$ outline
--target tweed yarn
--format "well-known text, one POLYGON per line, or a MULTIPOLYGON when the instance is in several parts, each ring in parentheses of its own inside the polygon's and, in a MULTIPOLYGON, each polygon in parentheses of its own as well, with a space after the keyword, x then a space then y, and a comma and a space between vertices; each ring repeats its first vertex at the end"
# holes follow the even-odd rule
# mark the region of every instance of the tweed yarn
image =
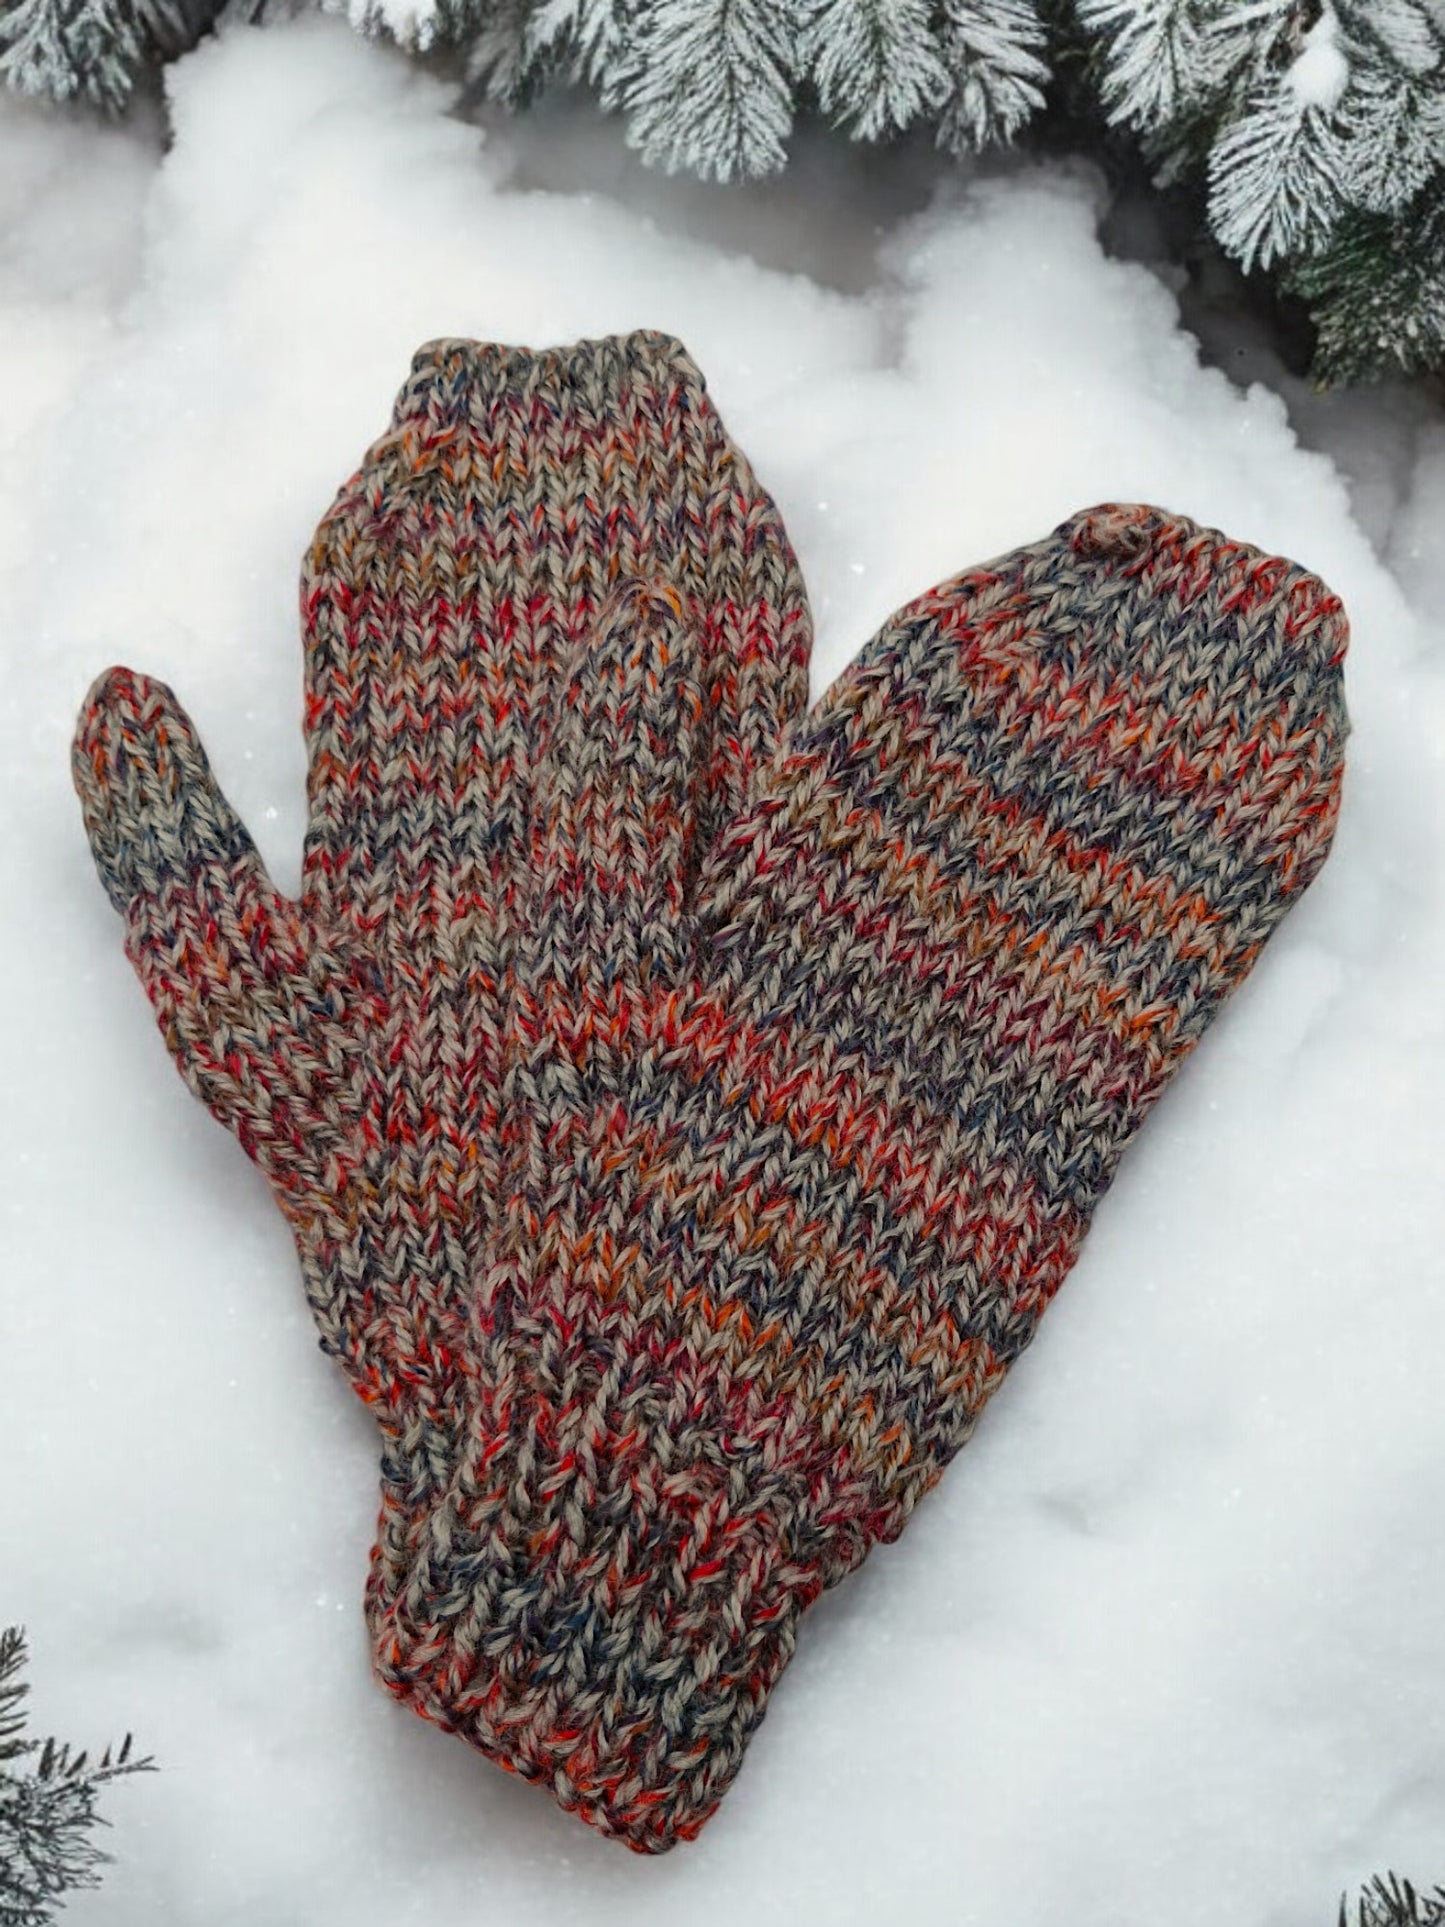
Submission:
POLYGON ((971 1430, 1069 1269, 1124 1144, 1326 856, 1337 815, 1345 738, 1343 610, 1325 585, 1299 567, 1152 508, 1108 505, 915 601, 887 626, 765 768, 754 800, 715 845, 694 893, 684 823, 704 735, 678 616, 662 595, 637 591, 632 639, 608 625, 575 666, 539 786, 545 849, 530 871, 538 941, 518 981, 530 988, 522 1113, 540 1121, 496 1231, 482 1312, 501 1302, 514 1394, 502 1433, 480 1425, 392 1612, 372 1616, 377 1667, 395 1694, 641 1852, 694 1836, 728 1787, 811 1602, 897 1532, 971 1430))
POLYGON ((484 343, 437 340, 418 351, 387 430, 337 497, 305 560, 302 583, 309 816, 299 902, 280 896, 212 775, 193 726, 165 685, 120 668, 99 679, 83 708, 72 765, 99 874, 126 926, 126 947, 182 1076, 265 1172, 293 1229, 320 1339, 384 1426, 383 1505, 370 1585, 383 1601, 408 1558, 406 1533, 450 1475, 468 1366, 468 1300, 500 1181, 507 1044, 504 1015, 538 759, 546 745, 556 679, 618 580, 644 572, 664 580, 687 615, 711 731, 694 796, 702 838, 739 809, 752 771, 805 702, 810 624, 801 580, 777 511, 726 434, 698 371, 677 341, 643 332, 541 353, 484 343))

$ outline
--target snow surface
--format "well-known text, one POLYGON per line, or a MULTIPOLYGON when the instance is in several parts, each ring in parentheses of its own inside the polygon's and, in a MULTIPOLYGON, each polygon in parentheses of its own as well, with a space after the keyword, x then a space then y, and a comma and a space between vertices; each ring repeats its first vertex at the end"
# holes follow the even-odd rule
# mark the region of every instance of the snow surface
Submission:
POLYGON ((1320 401, 1275 374, 1244 389, 1202 363, 1163 279, 1100 248, 1101 189, 1088 171, 1020 166, 974 182, 908 152, 866 160, 806 139, 783 181, 728 193, 641 174, 615 127, 566 102, 486 135, 450 116, 448 91, 330 19, 209 43, 171 72, 172 144, 6 103, 0 114, 0 590, 7 668, 0 708, 0 1008, 5 1012, 0 1620, 28 1624, 36 1729, 91 1743, 131 1728, 163 1768, 108 1795, 117 1866, 65 1916, 79 1924, 735 1921, 1325 1927, 1342 1889, 1383 1868, 1445 1880, 1445 1302, 1440 1171, 1445 1160, 1445 551, 1445 428, 1402 392, 1320 401), (544 343, 641 324, 680 333, 787 516, 816 599, 818 687, 912 591, 1107 496, 1159 500, 1319 568, 1351 610, 1352 765, 1336 856, 1133 1147, 1074 1275, 969 1447, 899 1544, 817 1608, 737 1785, 703 1839, 660 1862, 638 1861, 391 1704, 369 1682, 358 1602, 375 1506, 371 1421, 313 1345, 287 1230, 242 1154, 189 1098, 164 1056, 92 870, 67 776, 68 735, 91 675, 121 659, 173 681, 282 884, 297 881, 303 807, 295 577, 308 532, 385 417, 417 343, 448 332, 544 343), (1341 449, 1354 479, 1298 441, 1283 395, 1312 441, 1341 449))

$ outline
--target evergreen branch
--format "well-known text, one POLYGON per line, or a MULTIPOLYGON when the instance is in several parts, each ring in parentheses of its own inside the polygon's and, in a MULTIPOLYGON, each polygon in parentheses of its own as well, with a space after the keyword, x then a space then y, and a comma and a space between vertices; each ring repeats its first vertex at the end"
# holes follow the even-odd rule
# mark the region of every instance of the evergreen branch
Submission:
POLYGON ((1339 216, 1338 157, 1327 117, 1285 81, 1267 85, 1251 97, 1247 111, 1218 137, 1209 155, 1210 225, 1226 250, 1246 268, 1270 265, 1287 256, 1313 253, 1326 241, 1339 216))
POLYGON ((38 1742, 21 1738, 26 1722, 21 1706, 29 1690, 28 1683, 19 1677, 27 1659, 23 1628, 10 1627, 0 1630, 0 1764, 29 1754, 36 1750, 38 1742))
MULTIPOLYGON (((1127 136, 1161 184, 1204 188, 1212 235, 1243 267, 1268 271, 1285 291, 1305 288, 1320 333, 1316 372, 1325 381, 1445 366, 1445 298, 1429 214, 1445 183, 1445 0, 226 0, 233 15, 264 18, 314 5, 346 12, 360 32, 392 38, 413 54, 447 53, 489 97, 519 109, 551 83, 581 83, 627 121, 627 140, 651 163, 726 182, 783 168, 796 112, 810 101, 852 138, 875 142, 927 123, 943 148, 962 155, 1009 143, 1048 112, 1051 136, 1117 149, 1127 136)), ((142 76, 207 31, 221 0, 0 0, 0 85, 42 97, 123 109, 142 76)), ((0 1749, 16 1737, 0 1723, 0 1749)))
POLYGON ((131 1734, 117 1747, 107 1746, 98 1759, 55 1739, 22 1739, 24 1718, 19 1709, 29 1687, 20 1677, 28 1656, 23 1628, 0 1630, 0 1759, 11 1762, 39 1753, 33 1765, 24 1773, 0 1771, 0 1927, 49 1927, 53 1910, 70 1893, 100 1885, 100 1869, 111 1859, 90 1837, 95 1828, 109 1824, 98 1810, 98 1792, 111 1781, 133 1773, 155 1770, 152 1758, 133 1758, 131 1734))
POLYGON ((1445 1886, 1436 1886, 1431 1894, 1420 1893, 1409 1881, 1391 1873, 1371 1879, 1356 1899, 1352 1911, 1345 1895, 1341 1896, 1337 1927, 1445 1927, 1445 1886))
POLYGON ((1445 177, 1439 175, 1414 202, 1394 216, 1353 213, 1344 219, 1327 246, 1314 257, 1291 265, 1283 286, 1307 302, 1317 334, 1315 373, 1324 384, 1355 383, 1390 373, 1421 376, 1445 368, 1445 177))
POLYGON ((930 20, 931 0, 814 0, 813 18, 807 24, 801 53, 824 112, 860 140, 875 140, 904 128, 941 105, 951 91, 952 80, 930 20))

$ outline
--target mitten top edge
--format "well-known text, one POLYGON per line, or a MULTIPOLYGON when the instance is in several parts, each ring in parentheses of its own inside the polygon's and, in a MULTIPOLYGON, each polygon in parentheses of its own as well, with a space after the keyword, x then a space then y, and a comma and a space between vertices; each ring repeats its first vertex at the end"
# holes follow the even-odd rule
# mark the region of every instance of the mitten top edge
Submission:
POLYGON ((549 390, 567 391, 600 404, 613 394, 622 380, 671 377, 687 388, 705 392, 705 378, 681 341, 666 332, 643 329, 626 334, 584 339, 543 349, 461 337, 439 337, 422 344, 413 355, 408 378, 396 400, 395 418, 400 423, 440 395, 467 396, 473 406, 549 390))

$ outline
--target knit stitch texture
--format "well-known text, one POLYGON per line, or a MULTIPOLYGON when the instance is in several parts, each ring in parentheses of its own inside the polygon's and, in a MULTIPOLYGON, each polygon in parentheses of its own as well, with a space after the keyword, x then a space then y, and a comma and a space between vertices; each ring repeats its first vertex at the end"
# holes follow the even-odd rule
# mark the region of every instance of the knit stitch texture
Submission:
POLYGON ((642 584, 577 652, 539 778, 527 932, 515 976, 516 1124, 477 1314, 488 1385, 457 1475, 391 1608, 371 1602, 376 1665, 395 1694, 641 1852, 694 1836, 730 1784, 811 1602, 901 1527, 967 1437, 1070 1267, 1125 1143, 1328 852, 1337 814, 1346 728, 1341 669, 1347 631, 1339 600, 1306 570, 1154 508, 1107 505, 920 598, 892 620, 762 771, 756 794, 701 863, 687 827, 712 742, 683 609, 642 584))
POLYGON ((182 1076, 265 1172, 294 1231, 320 1340, 383 1424, 383 1503, 370 1587, 384 1603, 410 1556, 406 1534, 444 1488, 453 1467, 468 1370, 468 1304, 501 1181, 507 1004, 538 762, 547 742, 557 679, 618 583, 641 574, 664 581, 687 619, 709 749, 690 798, 701 843, 740 809, 753 771, 806 701, 810 626, 802 582, 777 511, 724 431, 697 369, 675 340, 645 333, 542 353, 466 341, 436 341, 418 351, 387 430, 340 492, 305 560, 302 585, 309 813, 299 902, 282 897, 216 783, 191 723, 166 686, 121 668, 100 677, 83 706, 72 766, 99 875, 124 922, 126 947, 182 1076))

